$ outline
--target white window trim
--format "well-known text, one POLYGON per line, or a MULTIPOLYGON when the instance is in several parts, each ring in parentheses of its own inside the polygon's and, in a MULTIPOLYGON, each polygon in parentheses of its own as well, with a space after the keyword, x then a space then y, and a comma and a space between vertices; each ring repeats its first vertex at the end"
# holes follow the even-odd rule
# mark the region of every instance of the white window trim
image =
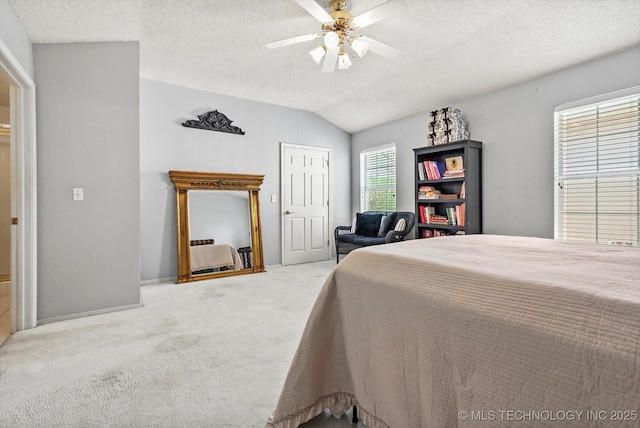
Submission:
POLYGON ((566 110, 581 107, 592 104, 609 101, 616 98, 620 98, 636 94, 640 92, 640 85, 625 89, 604 94, 574 101, 555 106, 554 113, 562 110, 566 110))
POLYGON ((360 150, 359 159, 359 166, 360 170, 359 177, 360 182, 359 185, 360 195, 359 197, 360 211, 366 211, 365 207, 363 207, 363 192, 362 175, 363 171, 361 170, 362 166, 362 156, 372 152, 381 151, 387 149, 394 149, 396 162, 396 169, 395 173, 396 177, 396 190, 395 194, 396 200, 396 207, 397 205, 397 156, 396 143, 391 143, 367 148, 360 150))
MULTIPOLYGON (((613 171, 596 171, 592 173, 588 172, 564 173, 561 172, 562 164, 561 157, 558 151, 559 138, 557 126, 558 126, 558 116, 563 112, 568 110, 577 109, 595 104, 611 101, 615 99, 640 95, 640 86, 635 86, 626 89, 558 105, 554 109, 554 239, 563 239, 563 230, 564 226, 561 221, 560 208, 561 187, 563 180, 574 176, 578 179, 591 179, 613 177, 637 176, 636 180, 640 180, 640 172, 638 166, 626 168, 620 168, 613 171)), ((637 224, 638 231, 635 238, 632 242, 638 245, 638 235, 640 232, 640 224, 637 224)), ((596 216, 600 213, 600 209, 596 209, 596 216)), ((595 236, 598 241, 600 236, 595 236)), ((598 198, 596 188, 596 199, 598 198)))

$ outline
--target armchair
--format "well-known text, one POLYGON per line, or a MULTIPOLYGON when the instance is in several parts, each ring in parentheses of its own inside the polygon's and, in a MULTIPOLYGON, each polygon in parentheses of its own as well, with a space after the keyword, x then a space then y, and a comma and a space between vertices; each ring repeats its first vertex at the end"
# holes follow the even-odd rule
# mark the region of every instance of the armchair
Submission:
POLYGON ((336 261, 339 262, 340 254, 347 254, 355 249, 367 246, 403 241, 415 224, 415 213, 408 212, 365 211, 365 212, 356 214, 352 226, 337 226, 334 231, 334 237, 336 249, 336 261))

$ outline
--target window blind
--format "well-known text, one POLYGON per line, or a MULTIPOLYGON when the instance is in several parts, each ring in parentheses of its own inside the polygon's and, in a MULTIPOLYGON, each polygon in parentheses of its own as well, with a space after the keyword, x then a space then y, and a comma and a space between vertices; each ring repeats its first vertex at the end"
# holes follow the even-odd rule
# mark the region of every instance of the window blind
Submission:
POLYGON ((396 211, 396 156, 395 145, 387 145, 360 152, 360 211, 376 210, 385 211, 396 211))
POLYGON ((620 243, 639 246, 640 218, 640 172, 639 168, 640 98, 640 86, 625 91, 585 101, 557 107, 554 114, 555 189, 554 194, 554 235, 556 239, 585 241, 599 243, 620 243))

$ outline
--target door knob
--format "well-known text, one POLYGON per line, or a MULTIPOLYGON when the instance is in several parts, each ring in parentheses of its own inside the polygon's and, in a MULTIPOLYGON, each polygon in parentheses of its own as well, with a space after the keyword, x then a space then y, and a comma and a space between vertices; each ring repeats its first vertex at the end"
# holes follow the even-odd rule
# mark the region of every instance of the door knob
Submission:
POLYGON ((294 214, 295 212, 288 210, 286 210, 285 213, 287 215, 294 214))

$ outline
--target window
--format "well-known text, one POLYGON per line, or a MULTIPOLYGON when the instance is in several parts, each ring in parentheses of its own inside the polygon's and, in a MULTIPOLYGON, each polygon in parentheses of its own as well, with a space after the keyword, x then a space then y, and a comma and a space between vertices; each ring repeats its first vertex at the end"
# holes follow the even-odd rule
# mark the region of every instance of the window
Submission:
POLYGON ((640 193, 639 146, 640 115, 639 111, 640 87, 630 89, 605 96, 560 106, 555 109, 554 119, 555 133, 554 146, 555 152, 554 233, 555 239, 576 240, 600 243, 615 241, 633 245, 639 245, 640 219, 640 193))
POLYGON ((361 212, 370 210, 391 211, 396 211, 396 166, 395 145, 393 144, 367 150, 360 153, 360 208, 361 212))

